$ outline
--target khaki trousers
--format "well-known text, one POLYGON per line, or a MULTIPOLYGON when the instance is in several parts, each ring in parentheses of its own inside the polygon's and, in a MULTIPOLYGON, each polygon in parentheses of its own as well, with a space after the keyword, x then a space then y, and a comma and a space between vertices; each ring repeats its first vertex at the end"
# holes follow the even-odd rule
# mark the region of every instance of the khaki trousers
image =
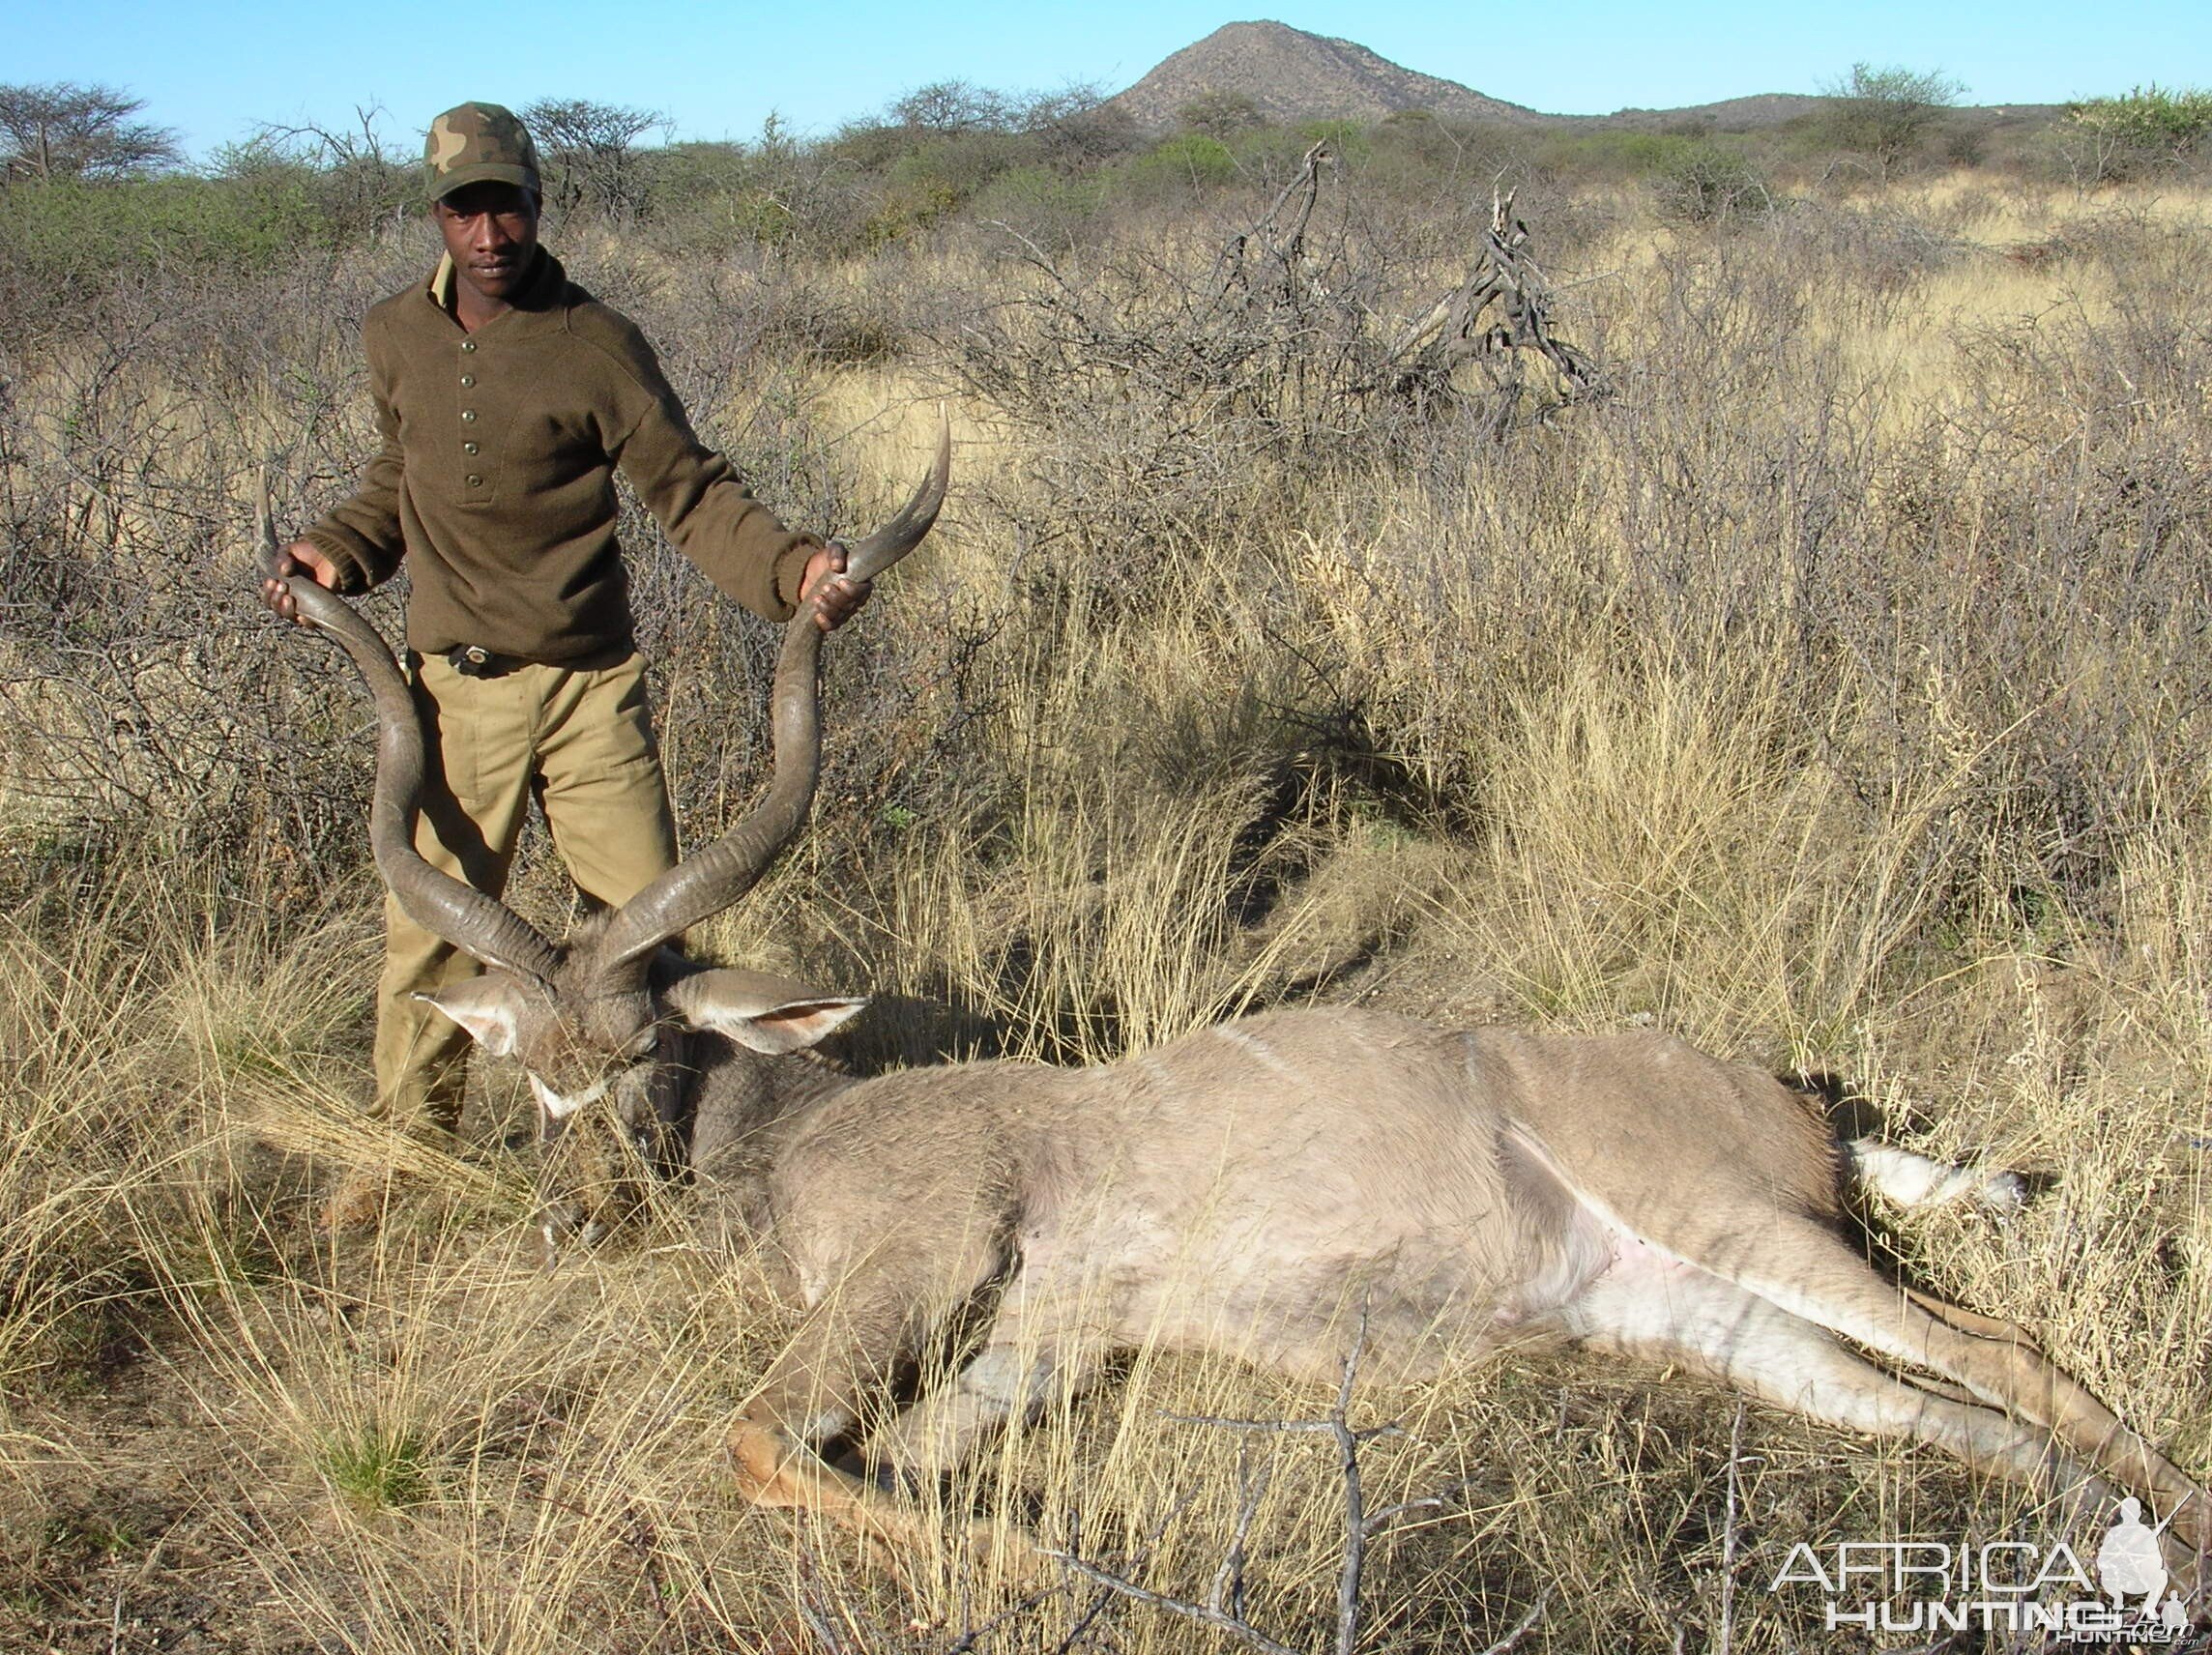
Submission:
MULTIPOLYGON (((616 666, 589 670, 528 665, 495 678, 463 678, 442 657, 421 658, 411 676, 426 741, 429 771, 416 843, 425 860, 496 897, 503 892, 533 797, 538 800, 556 847, 577 887, 604 904, 619 905, 676 861, 672 815, 649 712, 642 658, 634 654, 616 666)), ((386 963, 380 984, 374 1055, 377 1114, 399 1122, 454 1130, 462 1110, 467 1033, 415 996, 476 975, 478 963, 410 921, 388 897, 386 963)))

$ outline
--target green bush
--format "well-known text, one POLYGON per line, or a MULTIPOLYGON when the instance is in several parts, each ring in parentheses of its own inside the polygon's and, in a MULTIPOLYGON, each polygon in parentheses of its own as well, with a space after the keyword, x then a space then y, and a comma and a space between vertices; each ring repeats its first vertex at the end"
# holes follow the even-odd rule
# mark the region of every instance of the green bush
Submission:
POLYGON ((942 198, 952 204, 965 201, 1022 160, 1023 144, 1019 136, 1000 131, 982 131, 928 136, 891 161, 886 175, 888 188, 900 194, 942 198))
POLYGON ((2087 100, 2072 103, 2055 133, 2056 147, 2079 183, 2099 183, 2170 169, 2197 156, 2212 129, 2212 92, 2198 89, 2164 89, 2154 83, 2121 96, 2087 100))
POLYGON ((978 220, 1003 222, 1034 239, 1060 243, 1094 218, 1107 200, 1102 177, 1094 172, 1068 174, 1045 166, 1028 165, 1010 169, 995 178, 970 204, 973 217, 978 220))
POLYGON ((213 179, 180 175, 104 184, 70 182, 0 189, 0 267, 14 283, 64 296, 102 285, 125 272, 167 269, 251 271, 288 260, 304 247, 335 246, 342 236, 311 168, 272 167, 238 177, 213 179))
POLYGON ((1603 130, 1547 136, 1535 145, 1535 160, 1547 170, 1586 178, 1627 181, 1657 179, 1698 153, 1706 140, 1675 134, 1638 131, 1603 130))
POLYGON ((650 215, 684 212, 705 197, 745 189, 754 184, 760 166, 752 151, 745 146, 727 142, 689 142, 645 151, 640 159, 650 215))
POLYGON ((1165 139, 1148 154, 1135 158, 1121 171, 1130 194, 1141 199, 1154 198, 1183 189, 1196 189, 1226 185, 1237 176, 1237 160, 1229 147, 1218 139, 1200 132, 1181 132, 1165 139))
POLYGON ((847 251, 863 244, 862 225, 874 204, 859 185, 857 169, 836 158, 834 143, 800 143, 772 114, 753 142, 689 143, 643 153, 640 159, 646 197, 640 218, 651 225, 655 245, 705 254, 726 253, 755 244, 777 247, 800 244, 811 250, 847 251))
POLYGON ((1360 122, 1349 120, 1325 120, 1300 123, 1295 130, 1299 140, 1308 148, 1317 143, 1325 143, 1341 160, 1353 160, 1364 159, 1372 150, 1370 128, 1360 122))

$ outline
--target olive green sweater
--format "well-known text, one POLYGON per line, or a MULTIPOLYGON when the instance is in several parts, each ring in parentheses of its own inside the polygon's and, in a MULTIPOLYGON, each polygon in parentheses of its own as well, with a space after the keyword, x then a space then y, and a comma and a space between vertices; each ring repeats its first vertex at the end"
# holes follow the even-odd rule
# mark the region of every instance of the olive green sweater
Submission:
POLYGON ((616 536, 618 465, 673 542, 733 598, 771 620, 789 618, 815 537, 787 530, 736 478, 726 460, 699 443, 642 334, 627 320, 568 280, 559 262, 543 251, 510 310, 470 334, 445 307, 451 269, 371 308, 364 335, 383 444, 355 494, 308 531, 307 537, 335 562, 342 591, 359 591, 392 576, 404 557, 412 582, 407 641, 424 654, 474 644, 497 653, 558 665, 585 664, 627 652, 633 626, 616 536))

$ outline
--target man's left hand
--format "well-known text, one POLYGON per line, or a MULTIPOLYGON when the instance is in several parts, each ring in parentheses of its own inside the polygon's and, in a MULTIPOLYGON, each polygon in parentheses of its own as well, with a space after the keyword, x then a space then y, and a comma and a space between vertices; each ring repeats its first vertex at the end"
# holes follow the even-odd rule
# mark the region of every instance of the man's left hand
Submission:
POLYGON ((848 578, 843 572, 847 566, 847 548, 840 542, 833 541, 811 555, 801 579, 801 602, 810 596, 816 601, 815 620, 824 632, 834 631, 864 605, 872 593, 872 582, 848 578))

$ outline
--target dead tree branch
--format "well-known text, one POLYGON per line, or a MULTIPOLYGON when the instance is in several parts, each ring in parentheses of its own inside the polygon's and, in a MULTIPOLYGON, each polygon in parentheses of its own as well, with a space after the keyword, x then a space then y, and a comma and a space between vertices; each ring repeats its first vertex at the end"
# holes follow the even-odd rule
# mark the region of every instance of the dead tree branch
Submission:
POLYGON ((1539 1621, 1549 1605, 1549 1592, 1541 1595, 1535 1605, 1500 1639, 1495 1641, 1483 1651, 1481 1655, 1507 1655, 1539 1621))
POLYGON ((1047 1550, 1042 1554, 1055 1558, 1072 1572, 1119 1595, 1200 1622, 1271 1655, 1304 1655, 1300 1651, 1267 1637, 1237 1616, 1209 1606, 1150 1590, 1106 1569, 1088 1563, 1069 1553, 1047 1550))
POLYGON ((1320 198, 1323 170, 1336 159, 1324 141, 1315 143, 1304 155, 1299 169, 1252 226, 1229 238, 1216 263, 1216 292, 1225 299, 1232 291, 1244 295, 1247 303, 1281 303, 1297 308, 1317 285, 1317 272, 1306 251, 1305 237, 1320 198), (1259 265, 1259 280, 1254 279, 1253 264, 1259 265))
MULTIPOLYGON (((1167 1415, 1175 1421, 1264 1435, 1327 1435, 1335 1444, 1345 1510, 1344 1543, 1336 1597, 1335 1655, 1352 1655, 1359 1632, 1362 1586, 1370 1541, 1399 1519, 1413 1512, 1442 1509, 1470 1481, 1465 1479, 1437 1494, 1368 1511, 1360 1463, 1361 1449, 1378 1438, 1403 1434, 1398 1422, 1356 1428, 1349 1420, 1366 1338, 1364 1313, 1358 1336, 1345 1357, 1336 1401, 1325 1418, 1310 1420, 1262 1420, 1206 1415, 1167 1415)), ((1237 1517, 1228 1545, 1204 1603, 1142 1586, 1125 1576, 1083 1560, 1073 1551, 1046 1552, 1072 1572, 1121 1596, 1206 1624, 1259 1649, 1296 1655, 1289 1646, 1260 1631, 1246 1618, 1245 1572, 1250 1530, 1272 1479, 1272 1461, 1255 1466, 1247 1444, 1239 1446, 1237 1517)), ((1542 1613, 1541 1602, 1498 1649, 1507 1649, 1542 1613)))
POLYGON ((1532 352, 1551 363, 1564 389, 1565 402, 1600 394, 1605 383, 1595 362, 1586 353, 1552 334, 1551 283, 1528 251, 1529 229, 1513 212, 1514 194, 1494 196, 1491 224, 1463 281, 1402 333, 1389 351, 1392 391, 1421 402, 1449 392, 1454 373, 1465 364, 1477 364, 1499 394, 1490 424, 1493 437, 1501 439, 1525 387, 1521 353, 1532 352))

